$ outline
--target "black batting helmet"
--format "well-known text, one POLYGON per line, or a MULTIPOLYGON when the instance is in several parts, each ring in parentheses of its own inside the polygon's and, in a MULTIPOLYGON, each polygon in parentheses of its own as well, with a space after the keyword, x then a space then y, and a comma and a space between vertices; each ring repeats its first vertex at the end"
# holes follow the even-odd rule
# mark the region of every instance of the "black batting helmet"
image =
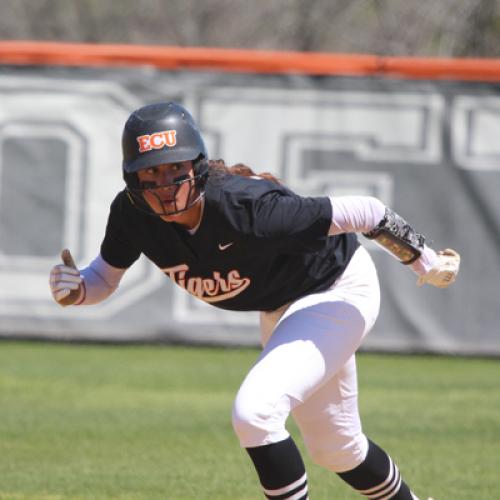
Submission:
MULTIPOLYGON (((198 200, 203 194, 208 172, 208 160, 206 148, 198 126, 188 111, 182 106, 173 102, 163 102, 144 106, 131 113, 125 125, 122 138, 123 161, 122 165, 123 177, 129 191, 135 200, 139 202, 139 208, 144 209, 140 194, 141 188, 136 173, 140 170, 163 164, 175 163, 192 160, 194 173, 194 186, 193 197, 196 193, 198 200)), ((190 201, 187 206, 177 211, 182 211, 193 205, 190 201)))

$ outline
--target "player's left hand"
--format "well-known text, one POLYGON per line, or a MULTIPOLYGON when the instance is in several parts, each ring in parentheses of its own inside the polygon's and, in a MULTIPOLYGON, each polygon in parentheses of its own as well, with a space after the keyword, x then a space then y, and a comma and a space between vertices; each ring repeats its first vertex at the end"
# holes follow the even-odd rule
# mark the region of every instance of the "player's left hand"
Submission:
POLYGON ((425 274, 419 277, 417 281, 417 285, 420 286, 427 284, 440 288, 445 288, 452 284, 455 280, 459 271, 460 261, 460 255, 454 249, 446 249, 437 253, 437 262, 432 269, 425 274))

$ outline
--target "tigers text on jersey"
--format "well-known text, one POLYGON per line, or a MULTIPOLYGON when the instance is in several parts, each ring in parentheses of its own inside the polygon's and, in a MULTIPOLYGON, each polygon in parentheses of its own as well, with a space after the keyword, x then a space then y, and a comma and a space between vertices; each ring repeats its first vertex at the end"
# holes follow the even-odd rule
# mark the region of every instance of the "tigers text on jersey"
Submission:
POLYGON ((120 268, 129 268, 142 252, 177 284, 198 298, 220 308, 238 311, 261 310, 273 310, 300 297, 327 289, 343 271, 359 244, 354 233, 327 237, 332 215, 330 200, 326 197, 302 197, 282 186, 266 180, 230 175, 209 177, 206 188, 204 209, 201 223, 194 235, 190 234, 179 225, 142 212, 133 206, 125 191, 119 193, 112 204, 101 252, 103 259, 111 265, 120 268))

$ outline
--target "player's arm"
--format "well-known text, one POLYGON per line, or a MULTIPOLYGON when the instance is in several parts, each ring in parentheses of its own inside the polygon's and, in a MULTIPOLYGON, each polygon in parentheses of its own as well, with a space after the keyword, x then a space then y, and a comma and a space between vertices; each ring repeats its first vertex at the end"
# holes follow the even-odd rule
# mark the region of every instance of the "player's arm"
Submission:
POLYGON ((109 264, 99 255, 86 267, 80 270, 76 266, 68 250, 63 250, 61 255, 63 263, 55 266, 51 269, 49 282, 53 298, 57 302, 62 306, 87 304, 95 304, 101 302, 114 292, 118 287, 121 279, 126 269, 117 268, 109 264))
POLYGON ((437 253, 425 244, 424 236, 416 232, 404 219, 387 207, 379 200, 373 197, 363 196, 347 196, 345 197, 331 197, 332 213, 332 222, 328 234, 333 235, 348 232, 354 232, 361 233, 368 238, 374 240, 401 262, 409 266, 419 277, 417 285, 429 284, 442 288, 449 286, 455 279, 459 269, 460 257, 458 253, 453 250, 449 249, 437 253))

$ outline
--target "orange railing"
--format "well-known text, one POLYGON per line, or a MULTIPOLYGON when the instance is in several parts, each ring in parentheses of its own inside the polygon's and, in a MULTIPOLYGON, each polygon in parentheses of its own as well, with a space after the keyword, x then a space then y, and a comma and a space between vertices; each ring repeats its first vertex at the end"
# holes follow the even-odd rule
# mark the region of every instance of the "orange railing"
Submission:
POLYGON ((439 79, 500 82, 500 59, 462 59, 438 58, 383 57, 379 56, 299 52, 292 52, 207 48, 195 48, 108 44, 90 44, 26 41, 0 41, 0 64, 17 65, 111 66, 152 66, 160 69, 179 70, 184 69, 277 74, 290 73, 315 75, 374 76, 386 76, 410 79, 439 79))

